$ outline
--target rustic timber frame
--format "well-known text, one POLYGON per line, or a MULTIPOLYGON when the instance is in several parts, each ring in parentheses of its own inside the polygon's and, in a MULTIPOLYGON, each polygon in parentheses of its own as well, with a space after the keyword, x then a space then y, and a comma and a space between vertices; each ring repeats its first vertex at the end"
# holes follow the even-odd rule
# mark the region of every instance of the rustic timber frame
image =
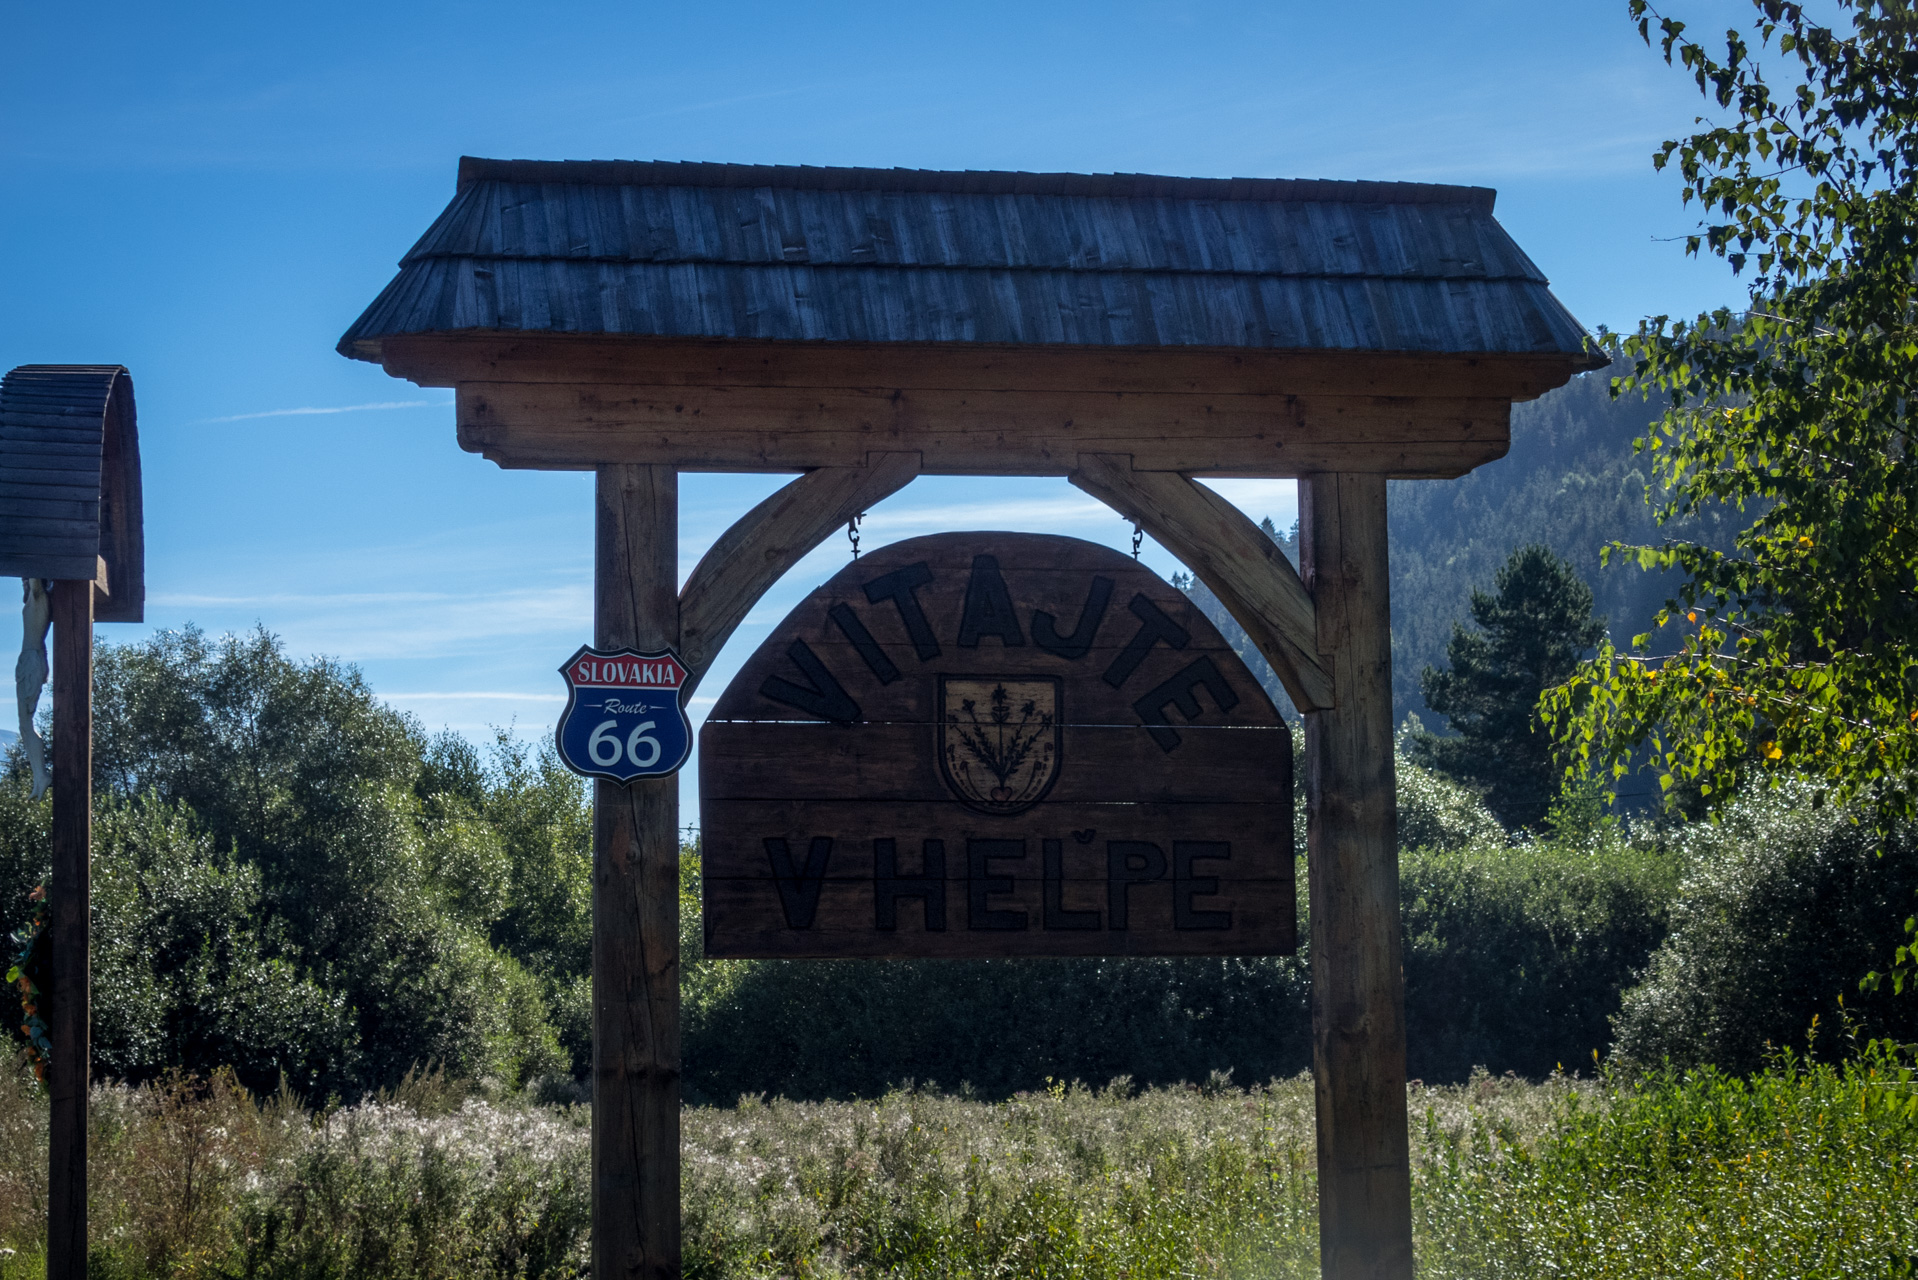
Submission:
MULTIPOLYGON (((1385 481, 1458 476, 1507 451, 1510 407, 1605 363, 1493 217, 1490 190, 1405 184, 466 159, 455 198, 338 349, 419 384, 456 390, 459 444, 506 467, 597 472, 595 645, 679 649, 696 684, 759 595, 851 517, 923 474, 1062 476, 1137 522, 1192 569, 1248 631, 1304 715, 1323 1274, 1410 1279, 1412 1264, 1391 714, 1385 481), (800 472, 726 532, 675 592, 679 471, 800 472), (1240 511, 1194 480, 1213 476, 1298 477, 1303 555, 1298 572, 1240 511)), ((594 889, 594 1275, 678 1275, 677 781, 597 784, 594 889)))
POLYGON ((51 1053, 46 1077, 50 1095, 47 1274, 50 1280, 83 1280, 88 1266, 88 1103, 90 1063, 90 868, 93 627, 96 621, 141 622, 145 608, 143 496, 133 381, 122 366, 39 366, 15 367, 0 383, 0 574, 45 582, 51 612, 53 693, 51 871, 48 887, 48 971, 45 999, 51 1053))

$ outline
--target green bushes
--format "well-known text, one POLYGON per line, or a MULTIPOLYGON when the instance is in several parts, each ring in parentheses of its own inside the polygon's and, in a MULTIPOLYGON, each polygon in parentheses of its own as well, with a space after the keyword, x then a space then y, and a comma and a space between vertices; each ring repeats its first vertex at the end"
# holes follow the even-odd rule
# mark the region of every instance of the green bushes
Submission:
POLYGON ((1611 1046, 1610 1018, 1618 1012, 1621 991, 1631 984, 1663 937, 1679 870, 1678 858, 1650 843, 1625 840, 1614 830, 1601 830, 1587 840, 1564 839, 1409 851, 1401 859, 1409 1070, 1413 1076, 1436 1081, 1461 1081, 1476 1066, 1537 1078, 1586 1064, 1611 1046))
POLYGON ((901 1081, 935 1082, 995 1097, 1041 1085, 1047 1076, 1101 1080, 1124 1074, 1152 1083, 1205 1078, 1212 1071, 1236 1069, 1241 1079, 1294 1072, 1310 1060, 1305 971, 1292 959, 1114 959, 1033 961, 729 961, 726 980, 690 990, 684 1005, 684 1081, 690 1100, 726 1101, 743 1094, 770 1093, 800 1098, 876 1096, 901 1081))
POLYGON ((1918 842, 1909 830, 1883 841, 1844 810, 1813 806, 1809 789, 1794 785, 1736 801, 1717 823, 1688 826, 1674 838, 1687 870, 1674 900, 1671 933, 1654 956, 1642 983, 1626 993, 1617 1026, 1617 1053, 1625 1060, 1645 1065, 1713 1063, 1735 1073, 1759 1067, 1769 1045, 1791 1043, 1815 1020, 1836 1027, 1842 1008, 1863 1034, 1918 1041, 1918 1002, 1885 990, 1872 995, 1858 991, 1859 978, 1889 958, 1918 888, 1918 842))
MULTIPOLYGON (((427 739, 415 723, 383 706, 354 671, 323 660, 296 664, 264 633, 213 641, 190 629, 127 646, 101 645, 96 668, 95 1067, 109 1077, 149 1082, 175 1066, 203 1073, 230 1066, 249 1089, 274 1090, 283 1077, 306 1097, 360 1096, 427 1062, 504 1088, 583 1069, 591 1050, 580 986, 589 961, 589 829, 582 786, 552 760, 505 741, 489 762, 458 738, 427 739)), ((19 927, 47 864, 47 801, 32 802, 17 758, 0 777, 0 935, 19 927)), ((18 993, 0 991, 0 1018, 18 1027, 18 993)))

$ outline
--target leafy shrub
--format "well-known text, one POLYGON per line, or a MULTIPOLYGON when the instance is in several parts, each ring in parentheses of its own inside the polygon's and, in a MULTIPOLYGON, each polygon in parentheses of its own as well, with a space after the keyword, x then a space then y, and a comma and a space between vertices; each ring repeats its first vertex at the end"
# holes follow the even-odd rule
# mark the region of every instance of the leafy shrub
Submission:
MULTIPOLYGON (((1397 761, 1397 793, 1398 839, 1401 849, 1449 850, 1472 844, 1497 844, 1506 841, 1505 829, 1472 790, 1438 772, 1419 765, 1400 755, 1397 761)), ((1420 731, 1415 717, 1408 717, 1408 728, 1400 734, 1401 743, 1420 731)), ((1295 828, 1302 833, 1305 827, 1302 814, 1295 828)))
POLYGON ((1409 850, 1400 860, 1409 1068, 1412 1076, 1445 1081, 1463 1080, 1475 1065, 1540 1078, 1562 1065, 1574 1067, 1610 1046, 1609 1020, 1619 1009, 1620 993, 1636 976, 1663 937, 1680 866, 1677 858, 1648 841, 1631 841, 1609 827, 1583 841, 1570 838, 1506 843, 1480 841, 1460 848, 1409 850))
POLYGON ((1048 1076, 1095 1081, 1125 1075, 1153 1084, 1205 1078, 1215 1070, 1236 1070, 1243 1079, 1293 1073, 1310 1062, 1306 974, 1298 959, 1104 959, 1090 960, 868 961, 703 961, 725 972, 690 988, 683 1007, 684 1078, 688 1098, 715 1100, 765 1092, 800 1098, 877 1096, 901 1081, 935 1082, 997 1096, 1040 1085, 1048 1076))
POLYGON ((1671 932, 1652 957, 1643 981, 1626 993, 1615 1029, 1620 1059, 1641 1065, 1713 1063, 1735 1073, 1760 1067, 1768 1046, 1791 1043, 1816 1019, 1835 1027, 1843 1008, 1865 1034, 1918 1039, 1918 1002, 1886 990, 1871 996, 1858 991, 1859 978, 1890 957, 1918 886, 1918 838, 1909 830, 1883 841, 1845 810, 1813 806, 1810 788, 1796 784, 1736 800, 1719 822, 1693 824, 1676 835, 1688 869, 1673 906, 1671 932))
POLYGON ((341 994, 328 991, 303 972, 281 922, 265 913, 260 873, 254 865, 217 855, 207 834, 196 830, 190 814, 148 798, 127 803, 107 799, 99 808, 94 837, 93 948, 94 1055, 100 1070, 117 1077, 150 1080, 175 1067, 203 1073, 232 1067, 247 1087, 270 1091, 284 1076, 298 1088, 312 1090, 349 1078, 357 1056, 353 1016, 341 994))
MULTIPOLYGON (((100 645, 96 661, 95 1068, 130 1081, 152 1081, 173 1066, 203 1072, 231 1065, 248 1088, 274 1089, 282 1074, 308 1097, 362 1096, 428 1061, 505 1088, 583 1068, 591 1050, 578 1016, 578 983, 589 961, 588 834, 583 788, 553 760, 504 741, 490 767, 470 745, 445 735, 429 740, 412 720, 382 705, 355 671, 324 660, 294 663, 265 632, 213 641, 191 628, 130 645, 100 645), (569 1042, 561 1045, 553 1013, 563 1011, 569 1042)), ((47 873, 47 801, 31 802, 17 756, 0 776, 0 934, 20 926, 29 889, 47 873)), ((10 1033, 20 1024, 18 994, 8 988, 0 1003, 10 1033)))

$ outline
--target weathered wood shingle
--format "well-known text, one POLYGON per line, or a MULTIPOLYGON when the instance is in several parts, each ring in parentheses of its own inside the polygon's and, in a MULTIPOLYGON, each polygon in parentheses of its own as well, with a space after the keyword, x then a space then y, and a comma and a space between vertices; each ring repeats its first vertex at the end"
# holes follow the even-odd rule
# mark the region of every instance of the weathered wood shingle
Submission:
POLYGON ((1481 188, 1411 184, 605 162, 465 161, 454 200, 402 261, 399 274, 339 343, 342 354, 378 360, 382 338, 401 334, 496 331, 764 340, 1243 348, 1577 355, 1586 332, 1551 294, 1546 279, 1492 217, 1493 191, 1481 188))
POLYGON ((131 378, 121 366, 20 366, 0 380, 0 576, 92 580, 101 557, 107 561, 110 598, 99 603, 95 616, 102 621, 141 621, 144 599, 142 504, 138 441, 131 378))

